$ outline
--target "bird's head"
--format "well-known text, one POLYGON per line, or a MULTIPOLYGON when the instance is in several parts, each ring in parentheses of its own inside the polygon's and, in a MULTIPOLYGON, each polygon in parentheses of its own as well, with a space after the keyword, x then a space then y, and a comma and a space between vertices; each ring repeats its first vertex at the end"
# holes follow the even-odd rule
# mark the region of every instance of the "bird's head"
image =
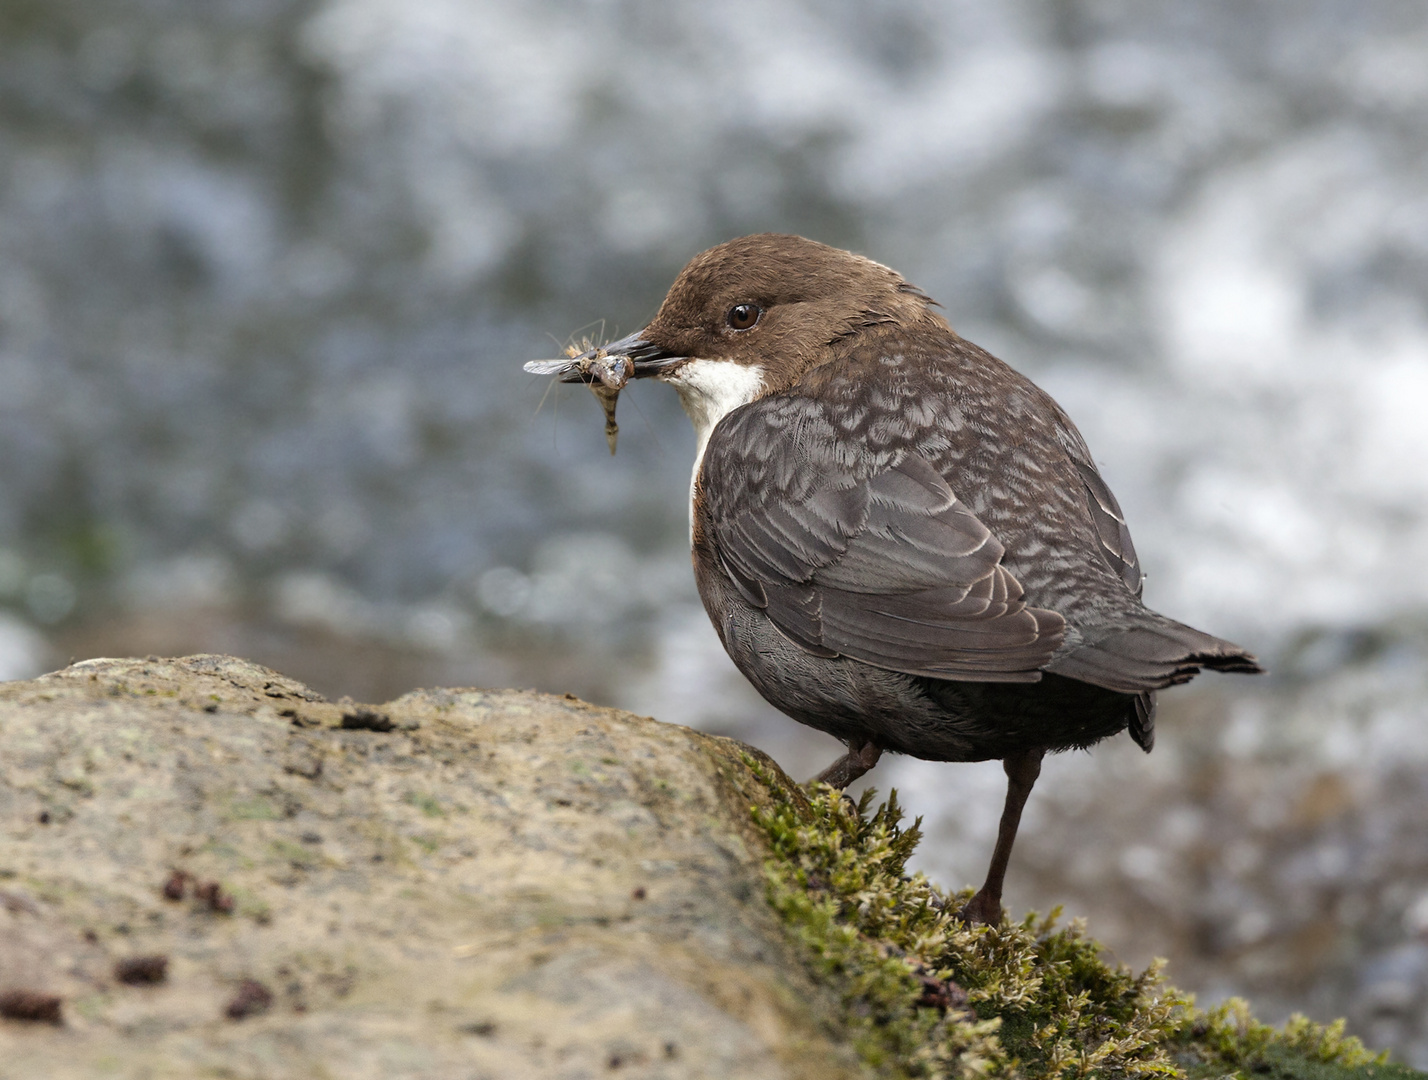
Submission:
POLYGON ((635 375, 656 377, 679 385, 681 369, 692 363, 718 364, 759 370, 765 394, 786 388, 811 368, 832 358, 828 347, 866 327, 888 322, 913 323, 928 316, 928 299, 893 270, 855 254, 792 235, 760 234, 729 241, 695 256, 680 273, 651 324, 631 338, 659 351, 635 362, 635 375))
POLYGON ((784 389, 811 368, 831 358, 828 347, 868 326, 887 322, 912 323, 926 316, 928 300, 893 270, 863 257, 794 235, 760 234, 730 241, 699 254, 681 271, 652 322, 637 337, 659 348, 665 361, 636 366, 636 372, 676 382, 682 365, 695 361, 760 368, 767 393, 784 389))
POLYGON ((929 300, 894 271, 867 258, 793 235, 758 234, 726 242, 694 257, 679 274, 653 320, 643 330, 603 347, 606 354, 629 356, 635 378, 655 378, 675 386, 701 437, 730 409, 789 387, 809 370, 837 356, 837 344, 871 327, 889 323, 908 325, 939 317, 929 311, 929 300))

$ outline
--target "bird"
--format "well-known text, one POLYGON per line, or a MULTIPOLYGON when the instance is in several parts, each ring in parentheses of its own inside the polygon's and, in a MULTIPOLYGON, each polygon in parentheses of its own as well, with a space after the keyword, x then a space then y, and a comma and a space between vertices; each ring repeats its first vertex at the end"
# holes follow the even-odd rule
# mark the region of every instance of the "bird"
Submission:
MULTIPOLYGON (((969 925, 1000 922, 1004 880, 1022 813, 1047 753, 1088 747, 1124 730, 1147 753, 1155 741, 1156 693, 1208 669, 1256 674, 1263 668, 1246 649, 1152 611, 1142 603, 1144 576, 1123 513, 1074 423, 1052 398, 1023 375, 955 332, 926 294, 880 262, 798 236, 766 233, 734 239, 696 255, 680 272, 654 317, 642 330, 572 358, 560 368, 566 381, 589 381, 592 358, 627 357, 631 376, 674 387, 697 435, 690 489, 690 535, 695 581, 703 605, 731 661, 765 699, 785 715, 841 740, 847 751, 814 779, 844 790, 890 752, 944 762, 1002 761, 1008 788, 988 876, 959 914, 969 925)), ((553 362, 531 362, 527 370, 554 371, 553 362)))

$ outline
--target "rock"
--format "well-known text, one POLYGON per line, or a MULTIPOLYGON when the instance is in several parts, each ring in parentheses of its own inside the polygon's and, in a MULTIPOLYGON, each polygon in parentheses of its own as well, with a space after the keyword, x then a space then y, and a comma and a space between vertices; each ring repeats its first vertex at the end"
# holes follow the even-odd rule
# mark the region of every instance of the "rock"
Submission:
POLYGON ((62 1024, 0 1020, 0 1077, 568 1077, 601 1076, 833 1077, 863 1075, 853 1051, 837 1040, 835 997, 812 981, 765 897, 766 839, 749 814, 770 795, 745 762, 786 783, 774 764, 737 742, 533 691, 423 690, 379 706, 327 702, 304 686, 257 665, 219 655, 170 660, 90 660, 35 680, 0 685, 0 806, 6 840, 0 851, 0 991, 62 998, 62 1024), (154 979, 120 980, 143 966, 154 979))

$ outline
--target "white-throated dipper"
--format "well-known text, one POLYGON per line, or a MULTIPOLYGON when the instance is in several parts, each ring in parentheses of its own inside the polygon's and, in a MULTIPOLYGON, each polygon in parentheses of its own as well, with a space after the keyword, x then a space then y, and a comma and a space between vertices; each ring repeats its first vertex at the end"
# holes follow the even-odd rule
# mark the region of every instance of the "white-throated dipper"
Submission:
MULTIPOLYGON (((1260 672, 1248 651, 1151 611, 1141 603, 1142 573, 1123 515, 1073 423, 1049 396, 1020 374, 954 332, 925 295, 885 265, 796 236, 763 234, 730 241, 696 256, 681 272, 652 322, 638 333, 603 346, 600 357, 628 357, 634 378, 654 377, 676 388, 698 435, 690 507, 694 573, 703 604, 733 662, 769 702, 792 718, 843 740, 849 750, 817 778, 841 789, 873 767, 884 750, 942 762, 1001 759, 1010 784, 988 877, 963 912, 971 922, 998 922, 1004 876, 1023 807, 1047 752, 1087 746, 1126 729, 1145 751, 1152 749, 1156 690, 1189 680, 1202 669, 1260 672)), ((527 369, 589 382, 591 352, 567 361, 531 363, 527 369)))

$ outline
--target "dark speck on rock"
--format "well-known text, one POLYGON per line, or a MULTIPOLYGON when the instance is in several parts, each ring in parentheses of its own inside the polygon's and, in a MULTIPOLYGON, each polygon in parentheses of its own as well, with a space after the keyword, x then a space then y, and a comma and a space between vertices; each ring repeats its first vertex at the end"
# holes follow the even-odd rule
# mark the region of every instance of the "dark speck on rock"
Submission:
POLYGON ((224 914, 231 914, 235 906, 235 902, 232 896, 224 892, 217 881, 208 881, 196 885, 194 889, 194 897, 208 906, 212 911, 224 914))
POLYGON ((185 894, 190 875, 175 869, 163 887, 162 894, 165 899, 172 901, 181 901, 185 894))
POLYGON ((40 915, 40 910, 33 900, 21 892, 6 890, 0 890, 0 907, 11 913, 24 913, 34 915, 40 915))
POLYGON ((130 957, 118 961, 114 968, 114 977, 120 982, 131 985, 156 984, 165 981, 169 959, 166 955, 155 955, 130 957))
POLYGON ((61 1013, 62 999, 57 996, 31 990, 17 989, 0 993, 0 1016, 8 1019, 29 1022, 59 1024, 63 1022, 61 1013))
POLYGON ((225 1014, 229 1019, 238 1020, 267 1010, 272 1005, 273 995, 262 983, 252 979, 245 979, 240 982, 236 991, 225 1008, 225 1014))
POLYGON ((388 715, 366 707, 357 707, 343 712, 340 727, 345 730, 365 730, 377 732, 391 732, 396 726, 388 715))

